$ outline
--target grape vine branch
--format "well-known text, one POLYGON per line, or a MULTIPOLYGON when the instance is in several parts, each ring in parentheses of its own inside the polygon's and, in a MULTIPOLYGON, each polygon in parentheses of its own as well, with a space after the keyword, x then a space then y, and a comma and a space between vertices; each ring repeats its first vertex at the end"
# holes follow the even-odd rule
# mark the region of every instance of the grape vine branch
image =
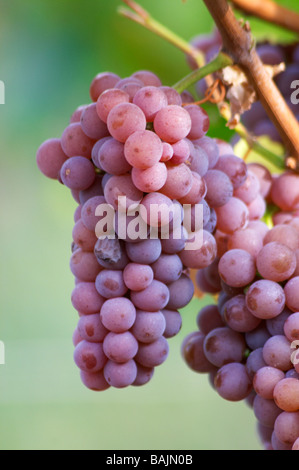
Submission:
POLYGON ((299 14, 284 7, 276 3, 272 0, 230 0, 233 4, 244 12, 250 14, 277 25, 285 28, 294 32, 299 33, 299 14))
POLYGON ((289 153, 287 163, 293 168, 299 170, 299 125, 295 117, 287 105, 283 97, 261 61, 256 51, 248 23, 241 24, 235 16, 232 9, 226 0, 204 0, 204 1, 214 20, 222 37, 224 46, 223 51, 227 53, 233 60, 244 72, 249 80, 252 84, 259 98, 270 118, 277 128, 284 142, 286 148, 289 153))

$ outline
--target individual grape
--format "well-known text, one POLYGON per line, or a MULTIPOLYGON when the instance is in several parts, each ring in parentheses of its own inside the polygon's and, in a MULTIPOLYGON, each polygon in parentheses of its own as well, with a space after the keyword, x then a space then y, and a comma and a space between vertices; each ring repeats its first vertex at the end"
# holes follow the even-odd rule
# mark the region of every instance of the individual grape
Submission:
POLYGON ((150 286, 143 290, 138 292, 134 291, 131 292, 131 300, 136 307, 141 310, 154 312, 159 311, 165 308, 169 301, 169 291, 166 285, 158 281, 154 280, 150 286))
POLYGON ((180 203, 184 205, 185 204, 189 204, 194 205, 200 203, 206 195, 207 191, 207 186, 205 181, 198 173, 194 172, 192 172, 192 186, 188 194, 182 198, 180 199, 180 203))
POLYGON ((96 104, 92 104, 87 106, 83 112, 81 116, 80 123, 81 121, 81 126, 85 135, 94 140, 99 140, 109 135, 106 123, 105 123, 98 117, 97 111, 96 104))
MULTIPOLYGON (((254 280, 256 273, 256 267, 254 257, 245 250, 234 249, 236 250, 231 250, 224 254, 219 263, 219 273, 224 282, 230 286, 235 287, 244 287, 249 284, 254 280)), ((248 296, 249 302, 251 301, 253 295, 248 296)))
POLYGON ((265 214, 267 209, 266 202, 263 197, 259 194, 258 195, 248 206, 247 205, 249 212, 249 219, 252 220, 259 220, 264 217, 265 214))
POLYGON ((105 338, 103 344, 103 348, 104 352, 108 359, 113 361, 117 363, 125 363, 129 361, 135 357, 138 351, 138 343, 134 336, 129 331, 122 333, 116 333, 110 332, 105 338))
POLYGON ((250 229, 254 230, 259 233, 263 240, 268 232, 269 232, 269 228, 268 227, 264 222, 260 221, 250 221, 248 225, 248 229, 250 229))
POLYGON ((130 259, 133 263, 149 265, 152 264, 159 259, 162 251, 161 245, 161 241, 158 239, 147 239, 149 240, 144 240, 138 243, 127 243, 126 246, 127 254, 130 259))
POLYGON ((94 373, 99 371, 103 369, 107 361, 107 358, 104 353, 102 344, 98 344, 89 342, 84 340, 85 341, 80 342, 75 349, 74 356, 74 360, 77 366, 83 371, 88 372, 94 373))
POLYGON ((246 369, 248 374, 252 381, 257 372, 261 369, 265 367, 267 367, 267 365, 264 360, 263 355, 263 349, 262 347, 252 351, 248 357, 246 363, 246 369))
MULTIPOLYGON (((254 377, 253 383, 254 389, 258 395, 265 399, 272 400, 274 397, 274 392, 275 388, 279 382, 283 380, 285 376, 284 372, 276 368, 270 367, 263 367, 257 371, 254 377)), ((281 408, 276 400, 275 400, 277 405, 281 408)))
POLYGON ((123 270, 129 262, 129 260, 126 254, 124 246, 118 239, 107 239, 99 239, 95 245, 94 252, 97 258, 98 263, 104 268, 112 270, 123 270))
POLYGON ((74 157, 79 156, 87 158, 91 158, 91 154, 95 141, 84 134, 83 130, 80 123, 73 123, 68 126, 63 133, 61 139, 61 145, 64 152, 68 157, 74 157))
POLYGON ((232 197, 224 206, 216 208, 216 212, 218 220, 218 229, 222 232, 229 234, 232 234, 238 230, 246 228, 248 224, 249 220, 249 212, 247 206, 239 199, 232 197))
POLYGON ((103 391, 104 391, 110 388, 110 386, 106 381, 104 376, 103 371, 98 371, 100 372, 92 373, 83 371, 82 370, 80 374, 82 382, 88 389, 89 389, 96 392, 103 391))
POLYGON ((152 72, 147 70, 144 70, 136 72, 131 76, 139 80, 146 86, 151 86, 158 87, 162 86, 162 84, 158 76, 152 72))
MULTIPOLYGON (((154 192, 145 196, 142 201, 142 205, 145 210, 143 214, 141 211, 141 216, 148 225, 152 227, 165 227, 171 230, 170 224, 176 214, 176 207, 170 198, 160 193, 154 192)), ((164 237, 160 237, 163 239, 164 237)), ((181 219, 180 224, 181 226, 181 219)))
POLYGON ((187 250, 185 249, 180 253, 180 257, 182 261, 184 266, 193 269, 201 269, 206 267, 213 263, 216 258, 217 254, 217 247, 216 242, 213 236, 207 231, 203 230, 202 232, 203 238, 203 242, 200 248, 196 249, 187 250))
POLYGON ((231 182, 228 176, 224 173, 218 170, 209 170, 204 178, 207 185, 207 191, 206 200, 209 205, 214 208, 223 206, 228 203, 233 195, 233 187, 231 182))
POLYGON ((275 226, 278 225, 288 224, 293 218, 293 214, 290 212, 278 212, 274 214, 272 218, 275 226))
POLYGON ((136 311, 135 307, 132 302, 128 299, 123 297, 111 299, 105 301, 100 311, 101 320, 104 326, 110 331, 114 333, 121 333, 125 332, 130 329, 133 325, 136 319, 136 311))
POLYGON ((110 112, 108 116, 107 123, 108 129, 111 135, 117 140, 123 143, 133 134, 138 131, 144 131, 146 127, 146 119, 141 109, 135 105, 131 103, 121 103, 113 108, 110 112))
MULTIPOLYGON (((81 219, 82 205, 78 205, 74 213, 74 220, 75 224, 81 219)), ((84 250, 87 251, 89 250, 84 250)))
POLYGON ((96 102, 98 98, 104 91, 114 87, 120 79, 120 77, 115 74, 108 72, 104 72, 106 73, 101 73, 96 76, 92 82, 90 88, 90 94, 92 101, 96 102))
POLYGON ((176 254, 181 252, 185 248, 187 240, 188 240, 188 234, 184 227, 180 227, 179 231, 178 232, 174 231, 170 231, 169 236, 167 239, 161 239, 162 249, 165 254, 176 254))
POLYGON ((286 321, 291 314, 292 313, 289 309, 285 308, 282 313, 278 316, 272 319, 267 320, 266 322, 267 328, 269 332, 272 336, 280 335, 284 335, 284 326, 286 321))
POLYGON ((223 309, 223 313, 225 321, 230 328, 235 331, 244 333, 252 331, 257 328, 261 321, 261 320, 253 316, 247 308, 244 295, 237 295, 225 303, 223 309))
POLYGON ((171 338, 172 338, 177 335, 180 331, 182 327, 182 318, 179 312, 174 310, 169 310, 163 309, 162 313, 165 319, 166 325, 163 335, 166 339, 171 338))
POLYGON ((247 166, 245 162, 240 158, 232 154, 223 154, 219 159, 217 163, 214 168, 214 169, 222 172, 226 174, 229 178, 232 184, 234 189, 237 189, 245 183, 247 176, 247 166))
POLYGON ((124 282, 128 289, 135 291, 141 291, 147 288, 152 282, 154 278, 154 274, 152 269, 150 266, 143 264, 130 263, 124 268, 123 276, 124 282))
POLYGON ((132 385, 135 386, 142 386, 146 384, 153 378, 154 372, 154 368, 147 368, 137 364, 137 375, 136 379, 132 385))
POLYGON ((209 170, 214 169, 219 159, 219 149, 215 139, 210 138, 210 137, 205 136, 192 142, 199 148, 205 152, 208 157, 209 163, 209 170))
POLYGON ((192 123, 190 115, 187 110, 179 106, 173 105, 168 105, 159 111, 156 115, 154 121, 154 127, 155 131, 162 140, 171 144, 183 139, 187 137, 191 129, 192 123))
POLYGON ((294 378, 286 378, 282 377, 282 378, 276 385, 274 391, 274 399, 278 407, 284 411, 289 412, 294 412, 299 411, 299 383, 298 379, 294 378))
POLYGON ((299 340, 299 312, 293 314, 288 316, 285 322, 284 327, 284 333, 289 341, 291 342, 299 340))
POLYGON ((75 190, 84 190, 88 188, 92 185, 95 180, 95 173, 94 168, 91 162, 87 159, 83 157, 72 157, 65 161, 61 169, 60 173, 63 184, 69 188, 75 190))
MULTIPOLYGON (((106 207, 103 205, 106 205, 106 201, 104 197, 102 196, 95 196, 97 197, 93 197, 86 202, 83 206, 82 211, 82 221, 86 228, 91 231, 95 232, 95 231, 97 224, 103 217, 97 216, 96 215, 97 208, 102 207, 106 207)), ((97 231, 96 234, 98 235, 97 231)))
POLYGON ((134 97, 133 102, 136 105, 144 112, 147 122, 153 122, 155 117, 160 110, 168 106, 168 101, 166 96, 163 91, 159 88, 151 86, 146 86, 139 90, 134 97))
POLYGON ((81 105, 75 110, 71 116, 70 120, 70 124, 80 122, 81 116, 84 110, 85 110, 88 105, 81 105))
POLYGON ((285 444, 291 445, 292 446, 299 435, 299 412, 282 412, 276 420, 274 428, 275 433, 278 439, 285 444))
POLYGON ((179 200, 186 196, 192 189, 193 179, 191 170, 184 164, 173 166, 167 165, 167 179, 165 185, 160 189, 161 193, 165 195, 171 199, 179 200))
POLYGON ((255 260, 263 247, 263 240, 261 234, 253 229, 247 228, 244 230, 239 230, 232 234, 228 241, 228 250, 234 250, 238 249, 240 250, 244 250, 251 254, 251 255, 255 260))
POLYGON ((256 175, 248 170, 248 173, 247 178, 244 184, 237 189, 235 191, 234 196, 242 200, 245 204, 249 204, 253 202, 255 200, 259 193, 260 189, 260 184, 258 179, 256 175))
POLYGON ((273 450, 280 451, 288 451, 292 450, 292 446, 284 443, 279 440, 276 435, 274 431, 273 430, 272 436, 271 443, 273 450))
POLYGON ((126 77, 126 78, 119 80, 119 81, 115 86, 115 88, 122 89, 127 85, 133 85, 133 84, 137 86, 142 87, 143 85, 142 81, 134 77, 126 77))
POLYGON ((102 93, 99 97, 97 101, 96 106, 97 113, 99 117, 103 122, 107 123, 109 112, 116 106, 122 103, 128 103, 130 100, 129 94, 124 91, 116 88, 108 89, 102 93))
POLYGON ((126 197, 126 209, 137 207, 140 203, 143 197, 143 193, 136 188, 132 180, 131 175, 127 174, 127 175, 116 176, 112 176, 108 181, 105 186, 104 191, 105 198, 107 203, 111 205, 115 210, 119 210, 119 204, 122 208, 122 201, 119 201, 119 198, 126 197))
POLYGON ((299 450, 299 437, 295 442, 292 448, 292 450, 299 450))
POLYGON ((166 327, 166 323, 165 319, 163 315, 160 311, 154 312, 149 312, 145 311, 137 310, 136 320, 131 330, 132 333, 137 340, 142 343, 151 343, 161 338, 164 332, 166 327))
POLYGON ((256 329, 252 331, 245 334, 246 343, 251 350, 254 350, 260 348, 264 346, 266 342, 271 336, 264 322, 262 322, 256 329))
POLYGON ((228 328, 224 327, 225 328, 218 328, 212 331, 206 336, 204 344, 204 351, 207 358, 212 364, 219 368, 229 363, 236 362, 242 362, 246 347, 244 339, 242 335, 228 328))
POLYGON ((266 244, 260 252, 257 257, 257 268, 260 274, 266 279, 280 283, 290 278, 294 272, 296 268, 297 263, 295 253, 286 246, 280 243, 274 242, 266 244))
POLYGON ((211 284, 207 281, 205 274, 203 269, 201 269, 197 271, 196 276, 196 284, 199 290, 204 293, 216 294, 220 292, 219 291, 218 288, 216 288, 211 284))
POLYGON ((191 150, 190 151, 191 147, 190 144, 187 139, 183 139, 179 141, 172 145, 173 152, 173 156, 171 160, 171 164, 178 165, 187 162, 187 161, 190 156, 191 150))
POLYGON ((74 276, 84 282, 94 282, 101 269, 94 254, 90 252, 84 252, 79 247, 73 254, 71 258, 70 264, 70 268, 74 276))
POLYGON ((267 400, 258 395, 257 395, 254 401, 254 407, 253 407, 255 415, 259 422, 265 426, 269 427, 273 429, 277 417, 281 414, 281 410, 277 406, 273 400, 267 400))
POLYGON ((299 209, 299 178, 297 174, 289 172, 287 172, 274 179, 271 192, 271 197, 275 205, 277 205, 281 210, 286 211, 291 211, 299 209))
POLYGON ((60 139, 49 139, 42 144, 39 148, 37 152, 36 159, 38 168, 43 174, 49 178, 54 179, 58 179, 60 172, 61 168, 67 159, 69 157, 63 152, 60 139))
POLYGON ((163 154, 163 146, 161 141, 158 136, 154 133, 150 131, 146 130, 140 130, 132 133, 126 141, 124 149, 125 157, 129 163, 131 165, 135 168, 142 170, 152 167, 160 161, 163 154))
POLYGON ((204 351, 204 346, 205 336, 200 332, 195 332, 188 336, 184 341, 182 348, 182 353, 183 357, 189 368, 196 372, 201 373, 207 373, 211 372, 215 370, 215 368, 209 361, 206 357, 204 351))
POLYGON ((153 271, 155 279, 162 282, 166 284, 170 284, 171 283, 179 280, 182 274, 183 270, 183 266, 181 260, 178 255, 174 254, 172 255, 162 254, 156 262, 152 266, 153 271))
POLYGON ((256 163, 249 163, 248 167, 251 173, 252 173, 258 178, 260 185, 260 193, 263 198, 267 198, 269 195, 271 190, 273 179, 271 174, 269 170, 264 166, 260 164, 256 163))
POLYGON ((190 163, 190 170, 197 173, 202 177, 205 176, 209 168, 209 159, 207 154, 202 148, 197 145, 195 145, 190 141, 188 141, 190 149, 190 155, 188 159, 190 163))
POLYGON ((166 162, 170 161, 172 159, 174 152, 174 151, 171 145, 165 142, 162 143, 163 148, 163 152, 160 161, 165 163, 166 162))
POLYGON ((170 296, 167 306, 168 309, 177 310, 187 306, 192 299, 194 294, 194 286, 192 281, 186 274, 182 274, 180 278, 176 281, 168 285, 169 292, 170 296))
POLYGON ((272 281, 266 280, 260 280, 251 285, 246 295, 246 304, 251 313, 258 318, 265 319, 265 320, 277 317, 283 310, 285 306, 285 302, 286 298, 283 290, 281 286, 277 283, 272 281))
POLYGON ((118 364, 112 361, 108 361, 104 369, 104 376, 107 383, 113 387, 118 388, 124 388, 129 386, 133 384, 137 377, 137 368, 136 364, 134 360, 131 360, 126 363, 122 364, 118 364))
POLYGON ((278 65, 283 62, 285 62, 286 58, 282 48, 278 46, 270 44, 262 44, 257 47, 257 52, 264 64, 271 65, 278 65))
POLYGON ((244 399, 249 396, 252 390, 252 384, 246 370, 245 366, 241 364, 237 363, 229 363, 231 364, 224 365, 218 372, 215 378, 215 386, 218 393, 221 397, 229 401, 234 401, 232 402, 240 401, 244 399))
POLYGON ((78 331, 82 339, 92 343, 102 343, 107 335, 108 331, 103 325, 99 314, 95 314, 91 315, 85 315, 80 318, 78 325, 78 331))
POLYGON ((167 359, 169 352, 169 346, 167 341, 162 335, 162 337, 153 342, 149 344, 140 344, 138 352, 135 358, 138 364, 144 367, 152 368, 161 365, 167 359))
POLYGON ((80 191, 79 196, 80 202, 82 206, 90 199, 97 196, 103 196, 102 182, 103 176, 101 175, 96 175, 96 177, 94 183, 88 188, 86 190, 80 191))
POLYGON ((272 337, 268 339, 264 346, 263 351, 263 356, 265 361, 267 365, 277 368, 285 372, 292 368, 291 357, 291 347, 290 343, 285 336, 279 335, 272 337))
POLYGON ((75 288, 72 294, 72 303, 75 309, 80 312, 87 315, 92 314, 98 313, 101 309, 104 302, 104 300, 98 293, 95 287, 94 283, 90 282, 86 283, 87 282, 80 282, 75 288))
POLYGON ((284 289, 286 300, 286 304, 289 309, 293 312, 298 312, 299 310, 299 277, 294 277, 293 279, 289 280, 284 289))
POLYGON ((95 244, 96 244, 97 240, 97 238, 94 232, 87 229, 81 219, 79 219, 76 223, 73 230, 73 239, 75 244, 79 247, 85 252, 93 252, 95 244))
POLYGON ((124 296, 128 290, 124 282, 123 275, 122 271, 110 270, 102 270, 99 274, 96 279, 95 285, 97 290, 101 296, 107 299, 115 298, 124 296))
POLYGON ((206 111, 202 108, 196 105, 191 104, 183 108, 189 113, 191 120, 191 129, 188 134, 188 138, 192 140, 200 139, 205 136, 208 131, 210 126, 210 122, 209 117, 206 111))
POLYGON ((216 329, 224 326, 224 324, 219 313, 218 307, 215 305, 209 305, 203 308, 202 308, 197 317, 197 325, 200 331, 205 335, 216 329))
POLYGON ((219 293, 221 291, 221 287, 222 287, 221 283, 221 279, 219 273, 219 259, 217 258, 211 265, 206 268, 204 268, 204 273, 207 280, 211 285, 218 289, 219 293))
POLYGON ((160 162, 145 170, 140 170, 136 168, 133 168, 132 173, 132 180, 135 185, 140 191, 150 193, 156 192, 160 190, 165 184, 167 179, 167 166, 163 163, 160 162))
MULTIPOLYGON (((234 155, 234 151, 232 145, 223 140, 219 139, 215 139, 215 141, 217 144, 219 151, 220 157, 226 155, 234 155)), ((223 171, 222 169, 221 171, 223 171)))
POLYGON ((277 225, 267 233, 264 239, 264 245, 267 245, 268 243, 275 242, 283 244, 290 248, 293 252, 299 248, 299 234, 296 229, 289 225, 277 225))
POLYGON ((168 103, 168 105, 174 105, 181 106, 182 104, 182 99, 178 92, 173 88, 166 86, 161 86, 160 89, 161 90, 163 91, 167 99, 168 103))
POLYGON ((103 144, 99 150, 98 155, 98 160, 101 168, 107 173, 118 176, 125 174, 131 170, 131 166, 128 162, 125 157, 124 150, 124 145, 120 142, 112 138, 103 143, 103 144))
POLYGON ((97 168, 101 169, 98 158, 99 152, 103 144, 113 138, 111 136, 107 136, 97 141, 94 145, 92 149, 91 156, 92 161, 97 168))

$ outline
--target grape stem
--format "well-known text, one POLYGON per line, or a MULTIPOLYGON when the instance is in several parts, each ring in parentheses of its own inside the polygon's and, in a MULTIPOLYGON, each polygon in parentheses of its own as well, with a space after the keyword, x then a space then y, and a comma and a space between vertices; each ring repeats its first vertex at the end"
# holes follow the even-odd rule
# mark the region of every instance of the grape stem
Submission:
POLYGON ((118 12, 123 16, 141 25, 155 34, 161 37, 167 41, 186 54, 192 57, 195 61, 198 67, 202 67, 205 63, 205 58, 203 54, 190 44, 172 31, 156 20, 144 9, 137 3, 131 0, 123 0, 125 4, 131 8, 131 11, 127 8, 123 7, 118 7, 118 12))
MULTIPOLYGON (((132 0, 123 0, 125 4, 131 8, 119 7, 118 12, 123 16, 139 24, 170 43, 180 50, 194 59, 198 65, 199 69, 193 72, 176 84, 175 88, 183 91, 202 78, 205 78, 209 87, 213 83, 213 79, 210 74, 220 70, 220 65, 225 66, 234 64, 233 60, 226 53, 221 53, 214 61, 209 64, 205 65, 205 56, 186 41, 157 21, 144 9, 139 4, 132 0)), ((279 168, 284 167, 283 159, 262 146, 254 137, 249 134, 243 124, 239 123, 234 129, 241 137, 247 141, 249 148, 254 150, 279 168)), ((217 105, 221 115, 228 122, 231 118, 230 106, 226 103, 221 103, 217 105)))
POLYGON ((277 25, 285 28, 294 32, 299 33, 299 14, 284 7, 276 3, 272 0, 231 0, 232 3, 239 9, 246 13, 250 14, 277 25))
POLYGON ((299 169, 299 124, 287 104, 274 82, 271 78, 259 57, 256 51, 248 23, 241 24, 236 18, 231 8, 226 0, 204 0, 204 1, 214 20, 222 36, 224 46, 224 50, 233 60, 242 69, 253 86, 271 121, 275 124, 284 142, 286 148, 292 158, 296 159, 298 171, 299 169))
POLYGON ((192 72, 177 83, 173 87, 180 93, 181 93, 195 83, 202 79, 206 78, 207 76, 212 74, 230 65, 234 65, 232 59, 226 54, 220 53, 213 61, 196 70, 192 72))

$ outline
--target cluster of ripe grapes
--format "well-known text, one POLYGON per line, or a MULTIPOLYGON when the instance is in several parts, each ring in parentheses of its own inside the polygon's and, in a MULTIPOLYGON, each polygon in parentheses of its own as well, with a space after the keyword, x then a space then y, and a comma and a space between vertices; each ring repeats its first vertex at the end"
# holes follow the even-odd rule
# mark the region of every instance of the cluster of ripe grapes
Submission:
MULTIPOLYGON (((263 63, 270 66, 277 66, 283 63, 285 64, 285 70, 276 75, 274 79, 285 100, 299 120, 298 86, 299 70, 299 47, 298 43, 287 45, 279 45, 267 43, 261 43, 257 45, 256 49, 263 63)), ((260 101, 253 103, 251 109, 243 114, 242 120, 248 130, 256 136, 268 136, 275 142, 282 142, 281 137, 273 123, 270 120, 265 110, 260 101)), ((206 35, 200 35, 193 39, 192 44, 205 55, 206 61, 209 62, 217 56, 222 47, 222 38, 216 29, 212 34, 206 35)), ((199 96, 203 97, 207 88, 205 80, 203 79, 197 83, 197 91, 199 96)), ((192 59, 188 58, 189 65, 196 69, 196 65, 192 59)))
POLYGON ((143 386, 151 380, 155 368, 163 363, 168 355, 168 340, 179 333, 182 322, 179 310, 189 304, 195 292, 189 271, 198 269, 197 282, 201 291, 219 295, 218 304, 203 309, 198 316, 199 331, 187 337, 183 345, 183 354, 188 365, 197 372, 210 374, 216 389, 223 398, 234 401, 246 399, 253 403, 263 441, 268 448, 297 448, 299 435, 298 368, 290 344, 299 338, 299 257, 299 177, 289 172, 275 178, 260 164, 247 164, 235 155, 230 144, 208 137, 209 119, 205 111, 193 103, 193 98, 187 93, 180 95, 172 88, 163 86, 157 76, 145 70, 123 79, 112 73, 99 74, 92 82, 90 89, 92 104, 78 107, 60 139, 51 139, 42 144, 37 153, 37 164, 43 174, 59 181, 69 188, 77 204, 70 266, 76 280, 71 302, 80 316, 73 338, 75 347, 74 359, 81 372, 82 383, 91 390, 101 391, 111 387, 143 386), (262 221, 268 202, 280 208, 274 217, 275 227, 270 230, 262 221), (199 234, 199 246, 193 246, 199 234))

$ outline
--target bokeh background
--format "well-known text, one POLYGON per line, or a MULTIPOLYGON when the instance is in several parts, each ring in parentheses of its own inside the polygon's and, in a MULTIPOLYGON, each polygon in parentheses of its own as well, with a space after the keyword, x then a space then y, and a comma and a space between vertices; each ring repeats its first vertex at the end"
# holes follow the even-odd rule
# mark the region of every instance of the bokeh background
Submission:
MULTIPOLYGON (((184 336, 195 329, 195 318, 200 307, 212 299, 196 300, 183 312, 184 326, 181 335, 172 341, 170 359, 157 371, 153 382, 142 389, 112 390, 99 394, 89 392, 81 385, 78 372, 73 362, 72 334, 78 318, 69 301, 74 282, 68 266, 75 204, 68 191, 59 184, 45 179, 38 171, 35 164, 35 153, 41 142, 50 137, 60 136, 72 112, 78 105, 89 102, 89 83, 98 72, 110 70, 124 77, 139 69, 149 69, 159 74, 164 83, 170 86, 189 72, 183 54, 149 32, 117 15, 116 10, 121 0, 4 0, 0 0, 0 78, 6 85, 6 105, 0 107, 0 200, 1 214, 0 247, 1 252, 0 273, 0 338, 6 345, 6 366, 0 366, 0 449, 150 449, 155 450, 214 449, 259 449, 253 413, 245 404, 232 404, 221 400, 211 388, 206 377, 197 375, 187 369, 180 356, 180 344, 184 336)), ((142 5, 150 10, 154 16, 187 39, 212 29, 212 22, 201 0, 189 0, 184 3, 180 0, 141 0, 142 5)), ((260 21, 254 21, 255 30, 266 37, 279 36, 288 40, 291 36, 276 28, 266 27, 260 21)), ((212 136, 231 138, 222 122, 216 122, 217 113, 212 109, 212 136)), ((283 4, 299 7, 297 0, 292 0, 283 4)))

